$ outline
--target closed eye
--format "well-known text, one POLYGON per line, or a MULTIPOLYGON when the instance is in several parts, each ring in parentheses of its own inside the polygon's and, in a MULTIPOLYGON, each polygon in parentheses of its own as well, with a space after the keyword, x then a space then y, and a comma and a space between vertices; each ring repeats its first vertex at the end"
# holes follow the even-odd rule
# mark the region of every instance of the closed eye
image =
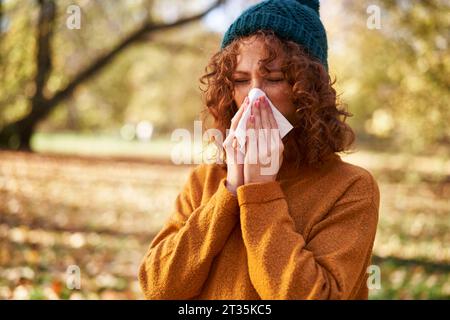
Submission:
MULTIPOLYGON (((277 82, 285 80, 282 78, 278 78, 280 79, 265 79, 268 81, 273 82, 277 82)), ((250 80, 247 80, 235 79, 234 82, 241 83, 247 82, 250 80)))

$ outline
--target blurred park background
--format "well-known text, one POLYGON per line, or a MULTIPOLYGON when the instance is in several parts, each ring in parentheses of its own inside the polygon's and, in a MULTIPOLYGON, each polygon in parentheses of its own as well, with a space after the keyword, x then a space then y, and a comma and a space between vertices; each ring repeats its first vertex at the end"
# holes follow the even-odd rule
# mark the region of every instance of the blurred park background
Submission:
MULTIPOLYGON (((138 266, 151 240, 171 212, 175 198, 193 165, 172 165, 170 155, 175 143, 170 139, 174 128, 192 129, 202 107, 199 79, 210 57, 219 47, 223 32, 242 10, 259 1, 169 0, 0 0, 0 299, 143 299, 136 277, 138 266), (81 289, 71 290, 67 285, 67 268, 72 265, 80 266, 81 289), (77 7, 81 17, 79 30, 76 24, 77 7)), ((370 299, 450 299, 450 107, 449 2, 442 0, 416 0, 341 1, 321 0, 321 16, 328 33, 330 74, 337 79, 337 91, 354 116, 348 120, 358 134, 353 154, 342 155, 344 160, 367 168, 377 178, 381 193, 381 208, 373 261, 381 269, 381 288, 370 290, 370 299)))

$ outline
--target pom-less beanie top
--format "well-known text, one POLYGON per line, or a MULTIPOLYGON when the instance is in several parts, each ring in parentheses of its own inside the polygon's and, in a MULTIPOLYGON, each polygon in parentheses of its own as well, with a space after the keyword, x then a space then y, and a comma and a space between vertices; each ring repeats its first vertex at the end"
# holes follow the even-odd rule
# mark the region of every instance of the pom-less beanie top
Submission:
POLYGON ((299 44, 313 57, 319 60, 325 67, 328 72, 327 51, 328 51, 326 31, 320 19, 319 10, 319 0, 266 0, 252 6, 245 10, 241 14, 229 27, 222 40, 221 49, 225 48, 229 44, 236 38, 250 35, 261 29, 274 31, 277 36, 284 39, 293 41, 299 44))

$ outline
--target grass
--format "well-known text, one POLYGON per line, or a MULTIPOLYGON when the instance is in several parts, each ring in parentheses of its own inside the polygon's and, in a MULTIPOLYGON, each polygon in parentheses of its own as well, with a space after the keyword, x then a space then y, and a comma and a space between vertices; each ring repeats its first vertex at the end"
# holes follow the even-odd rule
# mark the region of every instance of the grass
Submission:
MULTIPOLYGON (((101 157, 114 157, 146 159, 183 162, 189 164, 202 163, 202 158, 206 159, 211 153, 202 151, 201 143, 196 141, 193 137, 193 144, 188 140, 173 140, 168 136, 160 136, 144 142, 135 140, 129 141, 123 139, 119 136, 107 134, 100 135, 67 133, 38 133, 34 135, 31 141, 31 145, 33 150, 40 153, 72 154, 101 157), (184 155, 188 155, 187 159, 184 155)), ((205 150, 212 150, 209 147, 205 150)))
MULTIPOLYGON (((39 134, 33 138, 33 144, 40 153, 0 152, 0 299, 143 299, 136 277, 137 268, 153 236, 159 230, 171 211, 175 198, 186 178, 190 167, 172 165, 167 159, 171 152, 167 140, 161 139, 146 143, 119 141, 113 137, 99 137, 39 134), (81 273, 81 290, 71 290, 66 286, 67 268, 72 265, 79 266, 81 273)), ((373 263, 379 266, 381 271, 381 288, 370 290, 370 299, 450 299, 450 293, 450 232, 450 172, 447 159, 412 157, 362 150, 343 159, 371 170, 379 183, 381 194, 380 220, 374 250, 373 263)))
POLYGON ((31 141, 32 149, 38 152, 45 152, 65 154, 92 155, 102 156, 106 155, 111 156, 127 155, 159 157, 167 157, 170 155, 168 145, 170 139, 165 137, 154 139, 148 142, 130 141, 122 139, 118 136, 104 134, 96 136, 91 134, 79 134, 67 132, 55 134, 49 133, 38 133, 34 135, 31 141))

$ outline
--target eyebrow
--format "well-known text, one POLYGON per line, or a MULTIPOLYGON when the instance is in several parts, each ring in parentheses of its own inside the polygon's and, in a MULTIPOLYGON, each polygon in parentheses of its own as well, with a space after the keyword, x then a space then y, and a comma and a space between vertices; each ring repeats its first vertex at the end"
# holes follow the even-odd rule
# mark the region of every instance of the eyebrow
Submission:
MULTIPOLYGON (((280 72, 284 72, 280 69, 269 69, 269 72, 271 73, 280 72)), ((241 70, 237 70, 233 72, 236 73, 249 74, 249 72, 241 70)))

